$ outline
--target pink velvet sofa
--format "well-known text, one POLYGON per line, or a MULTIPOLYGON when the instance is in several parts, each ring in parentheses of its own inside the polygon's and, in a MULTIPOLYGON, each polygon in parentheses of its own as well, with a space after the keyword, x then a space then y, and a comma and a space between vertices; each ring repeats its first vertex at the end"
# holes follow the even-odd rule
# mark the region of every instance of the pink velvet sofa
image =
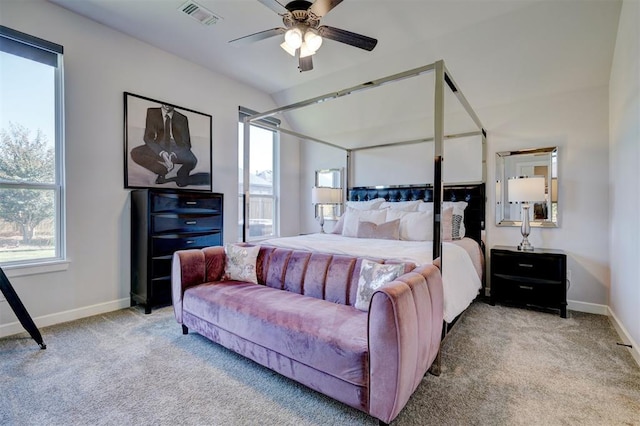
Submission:
POLYGON ((223 247, 179 251, 174 254, 172 269, 172 293, 175 318, 182 326, 184 335, 190 329, 289 378, 379 419, 381 423, 390 423, 403 408, 439 353, 443 313, 443 292, 440 272, 434 265, 405 264, 405 274, 377 290, 372 297, 369 313, 354 308, 361 258, 315 253, 262 246, 259 252, 256 265, 259 284, 224 280, 225 252, 223 247))

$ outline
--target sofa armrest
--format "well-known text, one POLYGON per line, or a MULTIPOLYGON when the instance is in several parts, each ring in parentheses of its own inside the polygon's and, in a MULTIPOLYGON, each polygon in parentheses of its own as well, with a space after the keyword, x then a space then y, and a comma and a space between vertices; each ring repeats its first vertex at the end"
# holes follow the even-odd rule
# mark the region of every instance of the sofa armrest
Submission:
POLYGON ((403 275, 396 280, 385 285, 373 294, 369 312, 368 338, 369 346, 369 408, 370 414, 385 422, 390 423, 397 416, 419 384, 438 354, 443 315, 442 282, 439 271, 434 265, 427 265, 403 275), (434 342, 433 337, 437 333, 438 339, 434 342))

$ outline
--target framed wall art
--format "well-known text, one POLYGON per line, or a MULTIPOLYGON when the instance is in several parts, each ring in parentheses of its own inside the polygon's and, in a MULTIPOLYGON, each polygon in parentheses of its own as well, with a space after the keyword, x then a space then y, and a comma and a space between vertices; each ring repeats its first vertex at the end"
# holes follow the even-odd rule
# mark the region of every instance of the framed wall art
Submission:
POLYGON ((212 116, 164 102, 126 92, 124 92, 124 143, 125 159, 124 176, 125 188, 161 188, 212 191, 212 116))

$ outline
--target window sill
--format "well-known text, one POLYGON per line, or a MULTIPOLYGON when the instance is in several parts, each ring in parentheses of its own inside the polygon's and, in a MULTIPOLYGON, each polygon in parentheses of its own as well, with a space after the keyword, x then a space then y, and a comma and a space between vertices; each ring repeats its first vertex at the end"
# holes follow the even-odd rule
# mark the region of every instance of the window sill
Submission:
POLYGON ((49 273, 67 270, 70 262, 67 260, 56 260, 56 261, 37 263, 39 264, 29 264, 5 266, 2 268, 8 278, 49 273))

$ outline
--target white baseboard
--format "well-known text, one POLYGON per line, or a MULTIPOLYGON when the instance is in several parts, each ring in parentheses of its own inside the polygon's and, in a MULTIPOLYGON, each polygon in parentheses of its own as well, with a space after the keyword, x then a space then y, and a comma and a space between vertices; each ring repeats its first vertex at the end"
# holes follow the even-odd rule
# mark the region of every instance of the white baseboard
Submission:
POLYGON ((628 349, 636 362, 640 367, 640 348, 637 342, 635 342, 631 336, 612 310, 608 308, 608 314, 610 321, 621 338, 622 339, 622 343, 631 345, 632 347, 628 349))
POLYGON ((609 309, 607 305, 596 304, 571 300, 568 300, 568 309, 575 311, 595 314, 602 315, 609 315, 609 309))
MULTIPOLYGON (((108 302, 56 313, 33 318, 34 323, 39 328, 79 319, 108 312, 126 308, 130 306, 130 298, 125 298, 108 302)), ((0 325, 0 337, 4 337, 20 333, 25 331, 20 323, 17 321, 11 323, 0 325)))

